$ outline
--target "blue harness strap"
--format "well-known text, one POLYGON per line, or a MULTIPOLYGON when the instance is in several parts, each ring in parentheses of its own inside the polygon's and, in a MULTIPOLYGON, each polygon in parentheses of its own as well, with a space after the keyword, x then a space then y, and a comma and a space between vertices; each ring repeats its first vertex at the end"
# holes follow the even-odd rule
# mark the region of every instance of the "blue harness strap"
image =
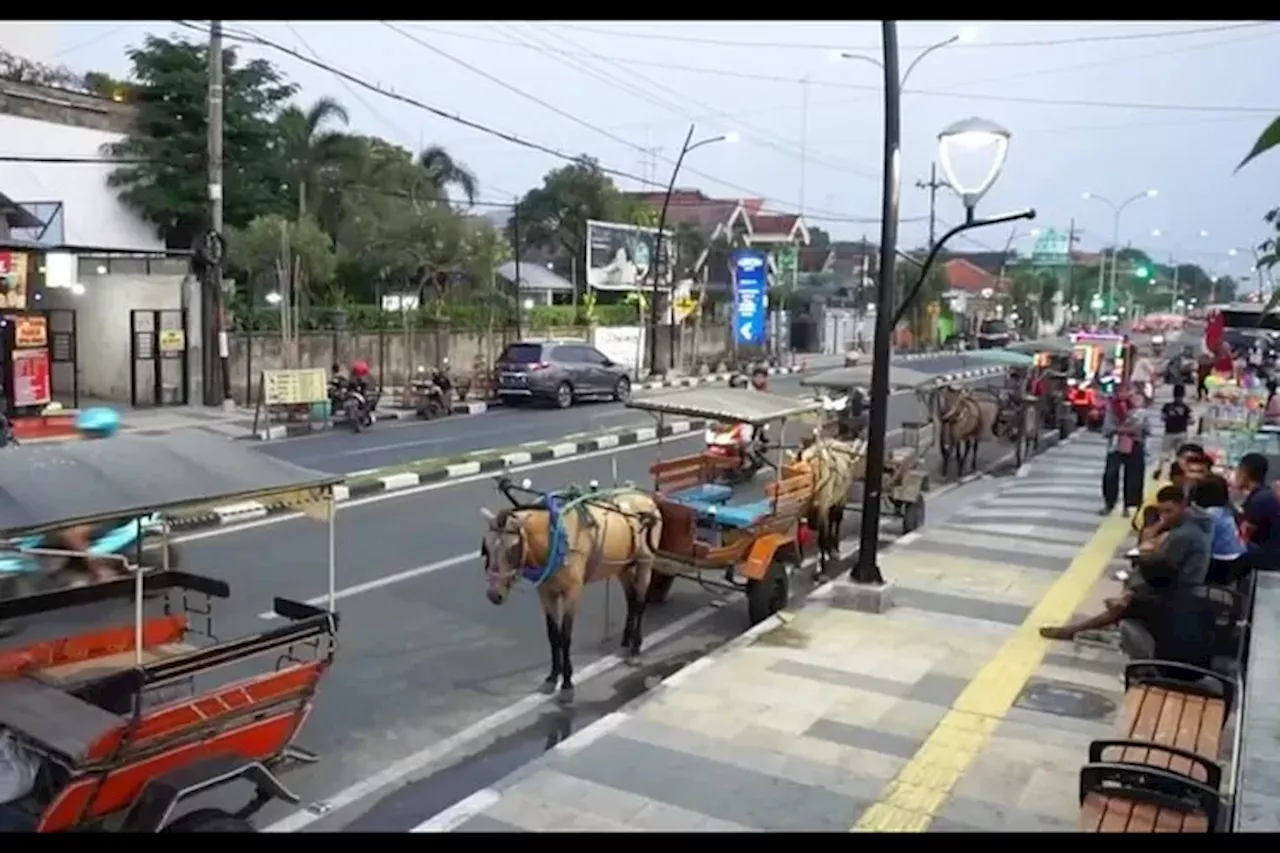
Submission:
POLYGON ((567 553, 568 545, 562 523, 565 503, 559 493, 548 493, 539 499, 535 507, 546 509, 550 518, 550 549, 544 566, 525 565, 521 570, 521 577, 538 587, 547 580, 560 568, 567 553))

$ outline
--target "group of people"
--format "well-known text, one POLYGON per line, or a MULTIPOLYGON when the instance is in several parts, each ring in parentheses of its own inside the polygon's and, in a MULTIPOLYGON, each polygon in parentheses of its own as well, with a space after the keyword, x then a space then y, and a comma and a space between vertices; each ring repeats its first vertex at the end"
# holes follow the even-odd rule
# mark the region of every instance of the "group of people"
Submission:
POLYGON ((1142 506, 1143 446, 1147 428, 1144 420, 1129 408, 1137 403, 1119 396, 1108 413, 1109 446, 1103 486, 1105 514, 1110 512, 1117 500, 1117 480, 1121 471, 1125 474, 1124 504, 1138 537, 1138 548, 1132 559, 1134 571, 1116 576, 1125 583, 1121 595, 1106 600, 1103 613, 1070 625, 1041 627, 1040 634, 1047 639, 1071 640, 1083 632, 1119 627, 1122 647, 1134 658, 1157 658, 1208 667, 1215 647, 1216 619, 1207 598, 1196 592, 1207 584, 1236 587, 1253 571, 1280 569, 1280 499, 1267 483, 1268 461, 1261 453, 1247 453, 1236 466, 1233 484, 1212 471, 1212 461, 1201 446, 1185 440, 1191 414, 1183 385, 1174 387, 1174 400, 1163 407, 1166 436, 1161 462, 1171 448, 1174 452, 1166 481, 1160 484, 1151 503, 1142 506), (1232 503, 1233 488, 1240 499, 1238 509, 1232 503))

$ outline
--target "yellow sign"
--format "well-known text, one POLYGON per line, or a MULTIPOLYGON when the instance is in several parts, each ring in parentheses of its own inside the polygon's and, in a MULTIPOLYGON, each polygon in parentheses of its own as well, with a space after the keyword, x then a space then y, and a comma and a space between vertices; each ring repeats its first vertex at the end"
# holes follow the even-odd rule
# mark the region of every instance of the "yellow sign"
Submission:
POLYGON ((185 334, 183 330, 179 329, 165 329, 160 331, 159 336, 159 349, 161 353, 181 353, 185 348, 185 334))
POLYGON ((14 346, 18 348, 31 348, 46 347, 48 339, 46 318, 39 316, 20 316, 15 319, 14 346))
POLYGON ((326 370, 322 368, 313 369, 273 370, 263 371, 261 384, 263 404, 268 406, 289 405, 306 405, 328 401, 328 375, 326 370))

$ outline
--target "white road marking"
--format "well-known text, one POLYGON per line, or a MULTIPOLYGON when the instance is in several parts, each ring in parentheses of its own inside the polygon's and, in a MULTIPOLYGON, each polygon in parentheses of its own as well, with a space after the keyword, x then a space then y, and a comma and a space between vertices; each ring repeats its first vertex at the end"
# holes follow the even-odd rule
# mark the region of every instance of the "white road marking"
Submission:
MULTIPOLYGON (((375 590, 392 584, 426 575, 470 561, 480 561, 478 550, 391 574, 335 591, 335 600, 340 600, 369 591, 375 590)), ((308 598, 306 603, 313 605, 325 604, 328 600, 328 594, 308 598)), ((264 611, 257 616, 266 620, 277 618, 275 611, 264 611)))
MULTIPOLYGON (((261 829, 262 832, 296 832, 333 813, 403 780, 456 751, 549 702, 555 697, 535 691, 452 735, 399 760, 368 777, 307 808, 302 809, 261 829)), ((706 606, 648 635, 646 639, 651 648, 690 629, 718 612, 718 608, 706 606)), ((610 654, 583 667, 576 675, 579 685, 622 664, 624 659, 618 654, 610 654)))
POLYGON ((408 831, 412 833, 444 833, 451 832, 477 814, 481 813, 499 801, 502 795, 493 788, 483 788, 408 831))

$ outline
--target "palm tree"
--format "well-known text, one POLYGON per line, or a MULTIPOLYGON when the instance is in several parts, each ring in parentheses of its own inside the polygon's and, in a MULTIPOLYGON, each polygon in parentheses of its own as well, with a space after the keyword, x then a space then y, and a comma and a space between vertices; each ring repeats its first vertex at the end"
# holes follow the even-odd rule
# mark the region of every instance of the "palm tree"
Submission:
POLYGON ((426 184, 439 200, 446 198, 448 189, 452 187, 457 188, 467 198, 468 204, 474 204, 478 189, 478 182, 474 174, 463 164, 456 160, 441 146, 432 145, 423 150, 418 157, 418 164, 424 175, 426 184))
POLYGON ((335 123, 346 126, 350 118, 344 107, 333 98, 325 96, 318 99, 305 111, 293 105, 282 111, 277 120, 281 135, 288 172, 297 192, 299 220, 308 212, 308 189, 320 185, 330 171, 348 155, 351 139, 344 132, 326 129, 326 125, 335 123))

